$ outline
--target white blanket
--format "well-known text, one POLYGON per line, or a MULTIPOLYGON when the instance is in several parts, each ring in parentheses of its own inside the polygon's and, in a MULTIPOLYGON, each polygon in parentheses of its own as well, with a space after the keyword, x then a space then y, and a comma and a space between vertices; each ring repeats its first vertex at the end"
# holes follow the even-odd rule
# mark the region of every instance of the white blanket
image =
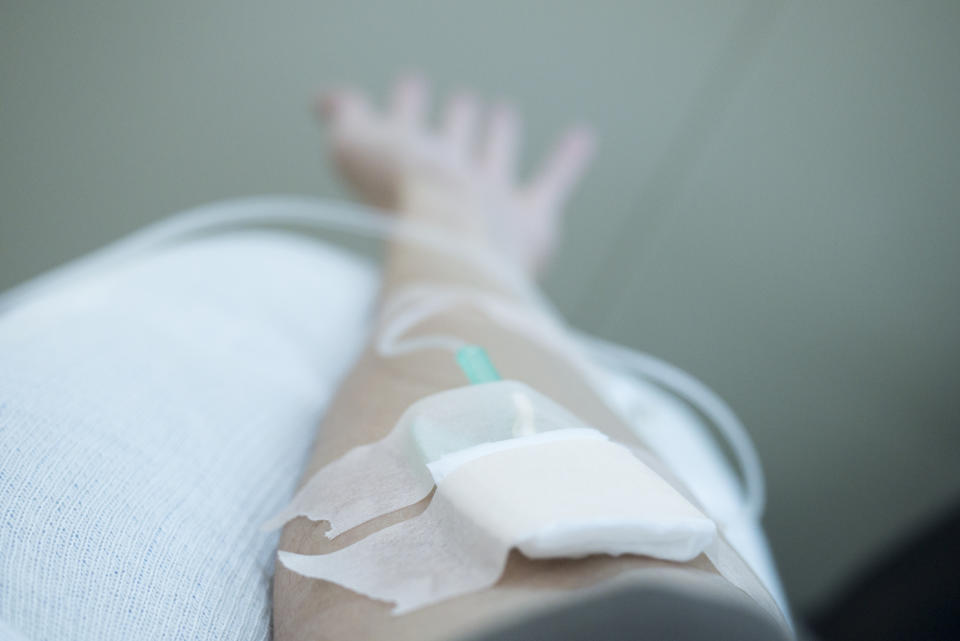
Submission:
POLYGON ((377 282, 373 267, 330 247, 278 233, 246 232, 180 245, 0 315, 0 636, 17 635, 33 640, 268 639, 270 615, 269 592, 276 538, 260 531, 260 525, 290 498, 325 405, 362 341, 377 282))

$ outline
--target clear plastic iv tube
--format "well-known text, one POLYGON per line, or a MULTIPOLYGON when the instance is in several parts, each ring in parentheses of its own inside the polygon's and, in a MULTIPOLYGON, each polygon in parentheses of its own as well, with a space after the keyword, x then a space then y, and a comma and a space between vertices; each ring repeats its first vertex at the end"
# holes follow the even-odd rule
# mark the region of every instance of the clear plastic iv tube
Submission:
MULTIPOLYGON (((295 226, 317 229, 346 231, 360 236, 398 240, 420 245, 458 260, 476 264, 519 296, 532 302, 545 314, 557 320, 558 328, 563 326, 552 306, 523 274, 495 255, 431 227, 405 221, 369 208, 302 197, 268 196, 213 203, 180 213, 146 227, 93 253, 64 265, 0 294, 0 312, 26 300, 112 268, 169 244, 212 233, 250 227, 295 226)), ((581 352, 595 365, 635 374, 683 398, 711 422, 728 442, 743 476, 745 509, 756 519, 761 517, 765 496, 764 481, 759 459, 746 430, 729 407, 705 385, 680 369, 649 355, 567 328, 573 335, 581 352)), ((421 306, 403 323, 386 328, 397 354, 437 346, 440 340, 453 352, 467 345, 460 338, 435 336, 396 340, 408 329, 421 321, 427 309, 421 306)), ((437 309, 450 306, 444 302, 437 309)))

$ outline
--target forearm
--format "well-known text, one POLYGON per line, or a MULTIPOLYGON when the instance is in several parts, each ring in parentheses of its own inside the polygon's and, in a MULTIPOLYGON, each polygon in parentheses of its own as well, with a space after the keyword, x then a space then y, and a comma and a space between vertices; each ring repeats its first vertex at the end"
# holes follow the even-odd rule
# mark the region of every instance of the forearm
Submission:
MULTIPOLYGON (((392 616, 389 605, 363 597, 331 583, 305 578, 278 564, 275 587, 275 630, 277 639, 350 639, 387 638, 448 639, 489 622, 570 596, 567 588, 585 587, 628 570, 665 581, 679 578, 716 582, 715 589, 727 589, 705 558, 681 565, 640 557, 594 557, 587 559, 532 562, 515 553, 509 560, 504 579, 490 591, 463 597, 402 616, 392 616)), ((354 447, 383 438, 410 405, 429 394, 467 384, 450 351, 423 350, 392 358, 382 358, 375 348, 374 336, 337 394, 318 434, 312 459, 303 476, 305 481, 320 468, 354 447)), ((470 307, 460 307, 429 319, 415 332, 452 334, 485 348, 504 377, 523 381, 552 398, 559 400, 580 418, 619 441, 636 443, 630 433, 590 389, 579 370, 562 355, 500 325, 470 307)), ((441 279, 447 284, 479 288, 512 297, 512 293, 468 263, 402 243, 392 243, 387 250, 384 296, 410 283, 441 279)), ((345 547, 386 526, 414 516, 425 508, 428 500, 360 526, 329 541, 323 536, 323 526, 300 517, 285 527, 279 548, 307 554, 322 553, 345 547)))

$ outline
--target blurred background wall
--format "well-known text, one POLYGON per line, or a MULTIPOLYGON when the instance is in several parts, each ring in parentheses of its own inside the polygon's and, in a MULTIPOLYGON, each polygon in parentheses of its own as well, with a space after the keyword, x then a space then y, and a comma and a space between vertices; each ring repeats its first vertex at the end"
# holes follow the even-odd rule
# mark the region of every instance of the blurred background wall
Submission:
POLYGON ((177 210, 222 198, 269 192, 343 196, 322 155, 322 139, 308 112, 311 95, 322 85, 352 83, 381 92, 397 69, 422 68, 446 91, 467 83, 490 95, 513 97, 529 118, 530 164, 558 129, 572 120, 590 120, 601 133, 600 157, 572 206, 565 244, 545 288, 575 325, 674 361, 704 379, 731 403, 749 426, 764 460, 770 487, 766 524, 793 605, 805 613, 829 601, 861 568, 960 497, 960 388, 956 366, 960 358, 960 2, 943 2, 609 1, 517 1, 431 2, 284 0, 271 2, 171 0, 165 2, 1 0, 0 5, 0 288, 8 286, 177 210))

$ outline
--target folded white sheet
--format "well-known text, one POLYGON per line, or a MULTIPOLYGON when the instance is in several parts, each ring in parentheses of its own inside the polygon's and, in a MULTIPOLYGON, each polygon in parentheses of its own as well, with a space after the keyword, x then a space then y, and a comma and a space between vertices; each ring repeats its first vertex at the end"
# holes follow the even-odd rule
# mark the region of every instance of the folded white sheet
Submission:
POLYGON ((270 615, 269 589, 277 537, 260 532, 260 524, 290 499, 326 402, 364 338, 367 312, 377 286, 376 270, 351 255, 308 240, 278 233, 244 232, 180 245, 0 315, 0 631, 33 640, 268 639, 270 615))

